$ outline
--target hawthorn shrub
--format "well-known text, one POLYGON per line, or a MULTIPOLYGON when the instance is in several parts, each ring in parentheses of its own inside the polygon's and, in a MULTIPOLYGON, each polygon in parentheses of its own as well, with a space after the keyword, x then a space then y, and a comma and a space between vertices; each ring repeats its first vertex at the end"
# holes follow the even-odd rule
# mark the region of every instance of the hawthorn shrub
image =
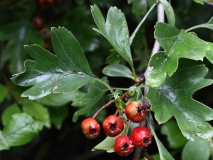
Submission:
POLYGON ((212 33, 213 28, 212 9, 212 2, 205 0, 199 0, 180 2, 161 0, 129 0, 125 2, 79 1, 29 1, 25 0, 18 2, 5 0, 0 3, 1 11, 0 30, 1 52, 1 72, 2 78, 0 88, 1 116, 0 149, 9 151, 3 151, 2 157, 8 159, 87 159, 92 159, 99 154, 112 155, 112 157, 137 160, 141 159, 170 160, 174 159, 191 160, 207 160, 213 157, 212 141, 213 133, 212 123, 213 115, 211 93, 213 80, 212 74, 213 52, 212 33), (46 153, 52 149, 60 151, 69 148, 62 153, 46 153), (58 133, 63 141, 52 142, 58 133), (84 150, 84 145, 93 141, 92 146, 84 150), (14 157, 7 153, 17 152, 20 156, 14 157))

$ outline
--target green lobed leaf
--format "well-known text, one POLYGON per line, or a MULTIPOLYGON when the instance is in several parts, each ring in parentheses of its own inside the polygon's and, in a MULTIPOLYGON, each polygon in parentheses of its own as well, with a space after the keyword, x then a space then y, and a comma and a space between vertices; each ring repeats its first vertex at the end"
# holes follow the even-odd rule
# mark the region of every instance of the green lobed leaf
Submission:
POLYGON ((153 130, 152 124, 148 121, 149 128, 150 128, 153 135, 157 144, 158 149, 160 157, 160 160, 174 160, 174 159, 163 145, 159 139, 158 138, 156 134, 154 128, 153 130))
POLYGON ((167 136, 167 142, 169 143, 169 147, 174 149, 182 147, 186 142, 187 141, 185 137, 182 134, 176 122, 172 121, 170 121, 166 123, 161 127, 161 132, 162 134, 167 136))
POLYGON ((107 137, 100 143, 93 148, 92 151, 101 150, 106 150, 107 153, 111 153, 114 152, 114 146, 113 148, 115 140, 117 137, 118 136, 114 137, 107 137))
POLYGON ((209 2, 211 0, 194 0, 194 2, 202 4, 204 4, 204 2, 209 2))
POLYGON ((91 9, 92 15, 96 24, 99 29, 94 29, 98 32, 103 35, 123 58, 129 63, 133 70, 133 62, 130 48, 129 35, 128 27, 126 21, 124 14, 119 10, 115 7, 111 7, 108 12, 107 15, 106 22, 99 8, 95 5, 91 7, 91 9))
POLYGON ((124 77, 129 78, 134 80, 134 76, 130 69, 124 65, 120 64, 113 64, 106 66, 102 71, 102 73, 108 76, 115 77, 124 77))
POLYGON ((111 53, 106 59, 106 64, 114 64, 125 63, 125 60, 119 55, 115 49, 113 49, 112 48, 111 53))
POLYGON ((7 107, 3 112, 1 116, 1 120, 4 126, 5 125, 10 121, 10 120, 13 114, 17 113, 21 113, 21 111, 17 104, 12 104, 12 105, 7 107))
POLYGON ((59 93, 51 94, 42 98, 35 100, 38 102, 44 105, 50 106, 53 107, 60 107, 71 102, 73 97, 75 94, 75 92, 71 92, 73 93, 63 94, 59 93))
MULTIPOLYGON (((108 153, 116 152, 114 150, 114 143, 117 137, 121 135, 123 135, 124 130, 118 135, 114 137, 110 137, 108 136, 101 142, 92 149, 92 151, 100 150, 104 150, 108 153)), ((124 129, 126 127, 128 127, 126 129, 128 129, 128 128, 129 127, 125 125, 124 129)))
POLYGON ((2 132, 2 134, 9 146, 17 146, 25 144, 31 141, 38 133, 42 128, 42 127, 41 123, 35 120, 30 116, 25 113, 16 113, 18 114, 14 114, 11 119, 6 125, 2 132))
POLYGON ((166 0, 159 0, 161 4, 162 4, 166 14, 168 20, 168 24, 173 25, 171 26, 175 26, 175 16, 174 11, 172 7, 168 1, 166 0))
POLYGON ((210 46, 210 50, 207 50, 206 53, 206 57, 213 65, 213 43, 208 42, 209 46, 210 46))
POLYGON ((55 108, 57 107, 49 107, 48 110, 50 114, 51 123, 53 123, 56 128, 59 129, 60 129, 64 120, 67 116, 69 111, 67 107, 66 106, 63 106, 59 107, 55 108))
POLYGON ((50 118, 48 110, 44 106, 39 103, 27 100, 25 101, 23 101, 22 106, 23 112, 24 112, 40 121, 48 128, 50 128, 51 127, 50 122, 50 118))
POLYGON ((6 87, 0 84, 0 103, 3 102, 3 101, 7 95, 8 93, 8 91, 6 87))
MULTIPOLYGON (((90 91, 88 92, 77 92, 73 98, 73 101, 72 106, 80 107, 84 107, 74 113, 72 120, 74 122, 76 122, 77 121, 79 116, 84 114, 90 111, 94 106, 101 98, 105 93, 105 92, 109 90, 106 87, 106 86, 101 83, 98 83, 94 81, 90 86, 90 91)), ((103 78, 101 79, 107 83, 107 79, 105 78, 103 78)))
POLYGON ((165 80, 167 75, 170 76, 175 72, 178 66, 178 59, 181 58, 186 58, 196 60, 203 60, 203 58, 206 54, 206 50, 209 50, 210 48, 207 42, 203 41, 193 34, 188 33, 183 30, 181 31, 170 25, 163 23, 158 22, 155 27, 155 37, 158 41, 165 51, 162 51, 157 53, 153 56, 152 57, 149 63, 149 66, 153 67, 147 79, 149 83, 152 87, 156 87, 161 85, 164 81, 165 80))
POLYGON ((132 11, 134 14, 134 15, 139 17, 140 16, 145 14, 147 10, 147 0, 135 0, 132 6, 132 11))
MULTIPOLYGON (((145 30, 143 24, 139 29, 135 36, 131 45, 134 51, 137 56, 137 57, 141 57, 142 48, 144 44, 144 40, 145 30)), ((145 58, 145 53, 143 53, 143 61, 145 58)))
POLYGON ((203 139, 198 137, 195 137, 194 141, 190 141, 190 140, 188 141, 183 149, 182 154, 182 160, 209 160, 211 151, 210 144, 209 146, 208 140, 203 139))
POLYGON ((137 0, 127 0, 128 2, 128 4, 132 3, 137 0))
POLYGON ((173 116, 176 118, 178 125, 184 136, 188 139, 192 139, 196 136, 199 136, 203 138, 208 138, 213 136, 213 130, 211 126, 205 121, 209 121, 213 119, 213 110, 201 103, 193 99, 192 99, 191 95, 196 91, 200 89, 213 83, 213 80, 209 79, 205 79, 204 77, 207 73, 208 69, 202 65, 182 69, 174 73, 172 77, 166 79, 164 84, 156 88, 150 88, 147 97, 149 100, 151 105, 151 109, 155 112, 155 117, 157 121, 161 124, 167 121, 173 116))
POLYGON ((36 99, 41 98, 52 93, 69 93, 77 90, 84 85, 89 83, 97 79, 90 69, 89 65, 83 52, 78 42, 74 37, 68 30, 63 27, 59 27, 58 29, 52 28, 51 32, 51 36, 54 52, 55 50, 56 56, 41 47, 37 45, 25 46, 26 52, 35 60, 28 60, 24 63, 26 68, 24 72, 15 75, 11 78, 14 83, 21 86, 34 86, 22 93, 22 97, 29 97, 29 99, 36 99))

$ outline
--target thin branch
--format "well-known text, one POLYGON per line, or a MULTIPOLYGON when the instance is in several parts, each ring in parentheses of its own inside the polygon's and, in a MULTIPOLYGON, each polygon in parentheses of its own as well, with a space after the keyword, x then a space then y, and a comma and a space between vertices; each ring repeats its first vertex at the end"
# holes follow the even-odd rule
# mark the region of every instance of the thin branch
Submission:
POLYGON ((94 118, 98 115, 100 111, 109 106, 116 101, 114 100, 116 99, 113 99, 111 100, 107 103, 102 106, 93 116, 92 118, 94 118))
POLYGON ((153 4, 153 5, 146 14, 138 25, 134 32, 132 34, 130 38, 130 45, 131 45, 136 34, 143 23, 146 19, 149 14, 153 9, 156 5, 156 3, 153 4))
MULTIPOLYGON (((160 22, 164 22, 165 20, 165 16, 163 6, 159 3, 157 7, 157 21, 160 22)), ((142 152, 143 154, 144 152, 144 147, 136 147, 134 152, 133 159, 134 160, 140 160, 142 152)), ((156 39, 155 41, 151 55, 151 57, 155 54, 160 50, 160 45, 157 41, 156 39)), ((147 77, 150 73, 152 69, 152 68, 148 66, 144 74, 145 78, 145 84, 148 85, 148 82, 146 80, 147 77)), ((144 104, 147 106, 149 106, 149 103, 147 99, 145 97, 144 101, 144 104)), ((144 89, 144 96, 146 96, 147 92, 148 94, 148 89, 146 86, 144 89)), ((140 125, 145 125, 145 123, 143 120, 140 125)))
POLYGON ((6 73, 1 72, 1 74, 5 83, 5 85, 7 88, 9 92, 9 93, 15 102, 15 103, 19 103, 18 102, 21 98, 22 97, 18 97, 14 95, 12 86, 11 86, 7 77, 5 74, 6 73))
MULTIPOLYGON (((100 108, 99 109, 93 116, 94 119, 97 115, 98 115, 100 111, 106 108, 111 105, 111 104, 115 102, 115 99, 113 99, 111 100, 105 104, 100 108)), ((144 82, 145 81, 145 77, 143 76, 139 78, 139 81, 132 85, 134 86, 138 86, 144 82)), ((127 101, 130 97, 129 93, 128 92, 127 90, 122 96, 121 98, 122 100, 126 100, 127 101)))

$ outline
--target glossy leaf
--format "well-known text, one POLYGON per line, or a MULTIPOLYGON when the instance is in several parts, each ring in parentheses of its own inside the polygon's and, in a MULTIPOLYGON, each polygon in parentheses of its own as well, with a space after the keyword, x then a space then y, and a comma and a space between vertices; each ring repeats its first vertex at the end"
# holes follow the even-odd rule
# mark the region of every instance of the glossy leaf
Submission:
POLYGON ((103 74, 104 74, 108 76, 115 77, 124 77, 132 79, 134 79, 134 78, 133 74, 129 68, 124 65, 120 64, 112 64, 107 66, 102 70, 103 74))
POLYGON ((67 116, 69 111, 67 107, 65 106, 61 106, 63 107, 57 107, 59 108, 53 107, 49 107, 48 110, 50 114, 51 123, 53 123, 56 128, 59 129, 60 129, 64 120, 67 116))
POLYGON ((148 122, 149 127, 154 137, 157 144, 158 149, 160 157, 160 160, 174 160, 174 159, 163 145, 159 139, 158 138, 155 132, 155 131, 152 126, 150 122, 148 122))
POLYGON ((210 46, 210 50, 207 50, 206 53, 206 57, 213 65, 213 43, 208 42, 209 46, 210 46))
POLYGON ((7 107, 3 112, 1 116, 1 120, 4 126, 5 125, 10 121, 10 120, 13 114, 17 113, 21 113, 21 111, 17 104, 12 104, 12 105, 7 107))
POLYGON ((154 111, 156 120, 161 124, 166 122, 173 116, 176 118, 178 125, 184 136, 188 139, 192 139, 196 136, 199 136, 203 138, 208 138, 213 136, 213 128, 205 121, 209 121, 213 119, 213 110, 201 103, 196 101, 197 100, 192 99, 191 95, 196 91, 213 83, 213 81, 209 79, 205 79, 204 77, 207 73, 208 70, 202 65, 182 69, 174 73, 172 77, 166 79, 165 83, 159 87, 155 88, 150 88, 147 97, 149 100, 151 105, 151 109, 154 111))
MULTIPOLYGON (((73 101, 72 106, 80 107, 84 107, 74 113, 72 120, 74 122, 76 122, 77 121, 79 116, 84 114, 90 111, 95 104, 99 101, 106 91, 108 91, 108 90, 105 85, 101 84, 103 83, 98 83, 94 81, 94 83, 91 83, 90 88, 90 92, 77 92, 73 98, 73 101)), ((101 79, 106 82, 107 84, 107 82, 106 78, 101 79)))
POLYGON ((172 7, 168 1, 166 0, 159 0, 160 2, 163 6, 165 12, 168 20, 168 24, 173 25, 171 26, 175 26, 175 16, 174 11, 172 7))
POLYGON ((132 6, 132 11, 134 14, 134 15, 139 17, 140 16, 145 14, 147 10, 147 0, 135 0, 132 6))
POLYGON ((137 0, 127 0, 129 5, 131 3, 137 0))
POLYGON ((174 149, 182 147, 186 142, 187 141, 185 137, 182 134, 176 122, 172 121, 170 121, 168 122, 162 126, 161 131, 162 134, 167 136, 167 142, 169 143, 169 147, 174 149))
POLYGON ((114 48, 113 50, 112 48, 111 53, 106 59, 106 64, 114 64, 125 63, 125 61, 118 53, 114 48))
POLYGON ((209 2, 211 0, 194 0, 194 2, 202 4, 204 4, 204 2, 209 2))
POLYGON ((29 99, 36 99, 41 98, 52 93, 69 93, 77 90, 84 85, 92 82, 96 78, 90 69, 89 65, 83 52, 79 44, 72 34, 72 33, 62 27, 57 28, 52 28, 51 33, 53 48, 56 54, 56 56, 41 47, 36 45, 26 46, 25 47, 26 52, 35 60, 27 60, 25 63, 26 70, 22 73, 14 75, 12 80, 15 84, 23 86, 34 86, 22 93, 22 97, 29 97, 29 99))
POLYGON ((38 133, 42 128, 42 127, 41 123, 35 120, 30 116, 24 113, 16 113, 18 114, 14 114, 9 122, 5 127, 2 132, 2 134, 9 146, 17 146, 25 144, 31 141, 38 133))
POLYGON ((203 60, 203 58, 206 54, 206 50, 209 50, 210 48, 207 42, 203 41, 193 34, 187 33, 183 30, 181 31, 170 25, 162 23, 159 22, 155 27, 155 37, 158 41, 165 51, 162 51, 157 53, 153 56, 152 57, 150 63, 149 61, 149 66, 153 67, 151 72, 147 79, 149 83, 152 87, 156 87, 162 84, 166 78, 166 76, 171 76, 176 70, 178 66, 178 59, 181 58, 186 58, 196 60, 203 60))
POLYGON ((8 144, 3 136, 1 130, 0 132, 0 150, 6 150, 10 149, 9 145, 8 144))
POLYGON ((208 141, 208 140, 203 139, 198 137, 195 137, 194 141, 188 141, 183 149, 182 154, 182 160, 209 160, 211 151, 210 145, 208 141))
POLYGON ((100 143, 93 148, 92 151, 101 150, 106 150, 106 152, 110 153, 114 152, 114 146, 113 148, 115 140, 117 137, 118 136, 114 137, 107 137, 100 143))
POLYGON ((62 94, 59 93, 51 94, 42 98, 35 100, 38 102, 44 105, 50 106, 53 107, 60 107, 71 102, 74 95, 75 95, 75 91, 74 93, 62 94))
POLYGON ((133 66, 133 62, 131 53, 130 48, 129 37, 129 33, 128 28, 124 14, 119 10, 115 7, 111 7, 108 12, 107 15, 106 22, 99 8, 95 5, 91 7, 91 11, 95 22, 98 28, 99 29, 94 29, 98 32, 103 35, 123 58, 129 63, 132 68, 133 66))
POLYGON ((116 152, 114 150, 114 143, 117 137, 123 134, 124 130, 120 133, 120 134, 114 137, 110 137, 108 136, 101 142, 92 149, 92 151, 100 150, 104 150, 108 153, 116 152))
POLYGON ((24 112, 40 121, 47 127, 50 128, 50 118, 48 110, 42 105, 38 103, 31 101, 27 100, 22 103, 22 108, 24 112))

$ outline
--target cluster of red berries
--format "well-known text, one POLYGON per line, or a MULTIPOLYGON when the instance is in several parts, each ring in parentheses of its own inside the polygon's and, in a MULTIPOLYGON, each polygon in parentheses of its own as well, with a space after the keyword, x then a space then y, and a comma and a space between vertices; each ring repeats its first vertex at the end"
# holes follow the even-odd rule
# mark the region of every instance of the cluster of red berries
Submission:
MULTIPOLYGON (((37 16, 33 18, 32 21, 32 26, 39 31, 42 36, 44 40, 44 45, 43 47, 48 50, 51 50, 52 46, 51 47, 50 34, 50 29, 43 26, 45 25, 43 18, 42 18, 38 16, 37 16)), ((58 2, 55 0, 38 0, 38 3, 39 5, 44 7, 56 4, 58 2)))
MULTIPOLYGON (((139 147, 144 146, 142 147, 146 147, 151 143, 152 139, 152 135, 149 129, 145 127, 141 126, 135 127, 132 131, 131 135, 129 137, 126 135, 119 135, 124 129, 124 123, 130 124, 129 122, 131 121, 137 123, 139 123, 144 120, 146 116, 148 111, 150 111, 145 105, 140 103, 136 101, 132 102, 131 102, 126 106, 124 111, 125 115, 120 118, 119 117, 115 115, 111 115, 106 118, 102 123, 102 127, 106 135, 113 137, 118 136, 115 141, 114 145, 114 149, 118 154, 122 156, 126 156, 133 152, 133 150, 135 146, 139 147)), ((93 118, 86 118, 82 123, 81 125, 82 131, 87 138, 92 139, 96 138, 100 133, 100 124, 93 118)))
POLYGON ((40 17, 34 17, 32 21, 32 25, 35 29, 39 30, 39 31, 42 36, 44 40, 44 45, 43 47, 48 50, 52 49, 51 48, 50 36, 50 32, 49 28, 44 28, 44 20, 40 17))

